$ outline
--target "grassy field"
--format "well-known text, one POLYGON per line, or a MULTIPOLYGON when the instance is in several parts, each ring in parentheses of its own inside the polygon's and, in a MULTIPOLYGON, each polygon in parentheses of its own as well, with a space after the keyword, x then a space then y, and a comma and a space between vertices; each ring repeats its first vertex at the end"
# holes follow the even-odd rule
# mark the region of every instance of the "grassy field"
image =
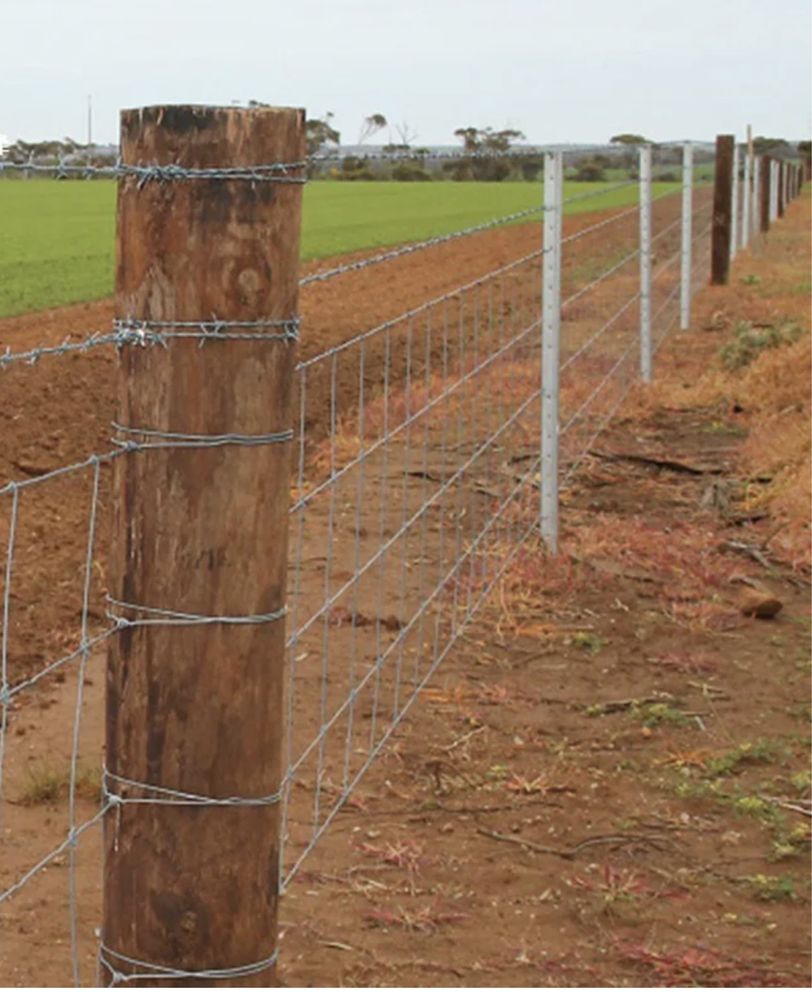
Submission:
MULTIPOLYGON (((104 297, 112 293, 115 187, 113 182, 79 182, 0 180, 0 214, 3 236, 0 246, 0 316, 14 315, 62 304, 104 297)), ((541 185, 523 182, 471 183, 322 182, 305 187, 302 256, 306 260, 429 237, 476 224, 541 203, 541 185)), ((638 188, 634 185, 577 201, 568 208, 573 212, 592 211, 634 203, 638 188)), ((607 183, 566 183, 565 197, 606 189, 607 183)), ((678 188, 676 184, 654 184, 654 195, 678 188)))

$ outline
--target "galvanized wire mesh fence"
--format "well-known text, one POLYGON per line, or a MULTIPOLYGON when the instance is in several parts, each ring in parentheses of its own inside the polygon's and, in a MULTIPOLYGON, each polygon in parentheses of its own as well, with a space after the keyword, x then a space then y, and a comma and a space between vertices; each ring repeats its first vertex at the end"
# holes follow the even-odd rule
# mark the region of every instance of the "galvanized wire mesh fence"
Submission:
MULTIPOLYGON (((290 882, 522 544, 539 531, 538 498, 541 482, 541 272, 545 252, 539 230, 538 248, 300 362, 294 375, 295 465, 292 478, 283 782, 273 799, 281 802, 280 885, 290 882)), ((103 644, 130 622, 106 600, 104 557, 98 543, 109 500, 109 465, 156 441, 123 442, 118 438, 107 450, 57 469, 38 471, 21 456, 17 467, 32 473, 0 488, 3 592, 0 648, 0 824, 8 851, 0 866, 0 905, 9 927, 33 921, 27 960, 0 958, 6 980, 35 978, 38 948, 62 955, 75 984, 92 977, 98 957, 95 933, 100 902, 99 821, 122 800, 99 776, 103 644), (82 553, 46 597, 29 593, 21 567, 27 560, 45 559, 59 541, 59 513, 69 505, 84 508, 82 553), (61 623, 57 655, 43 633, 53 620, 61 623), (49 802, 49 836, 43 837, 41 814, 30 805, 49 802), (47 929, 29 914, 48 904, 47 929), (47 617, 56 605, 63 617, 47 617)), ((559 488, 563 489, 640 374, 640 205, 567 218, 560 244, 559 488)), ((712 204, 708 185, 669 189, 651 202, 650 320, 654 350, 680 319, 681 303, 707 280, 712 204)), ((0 358, 7 372, 25 363, 67 363, 68 355, 112 346, 120 350, 159 349, 168 337, 196 337, 203 346, 224 336, 295 338, 299 327, 239 329, 214 319, 161 331, 126 319, 113 330, 60 345, 12 351, 0 358)), ((323 281, 543 212, 536 208, 311 275, 302 282, 323 281)), ((249 170, 249 181, 301 180, 302 163, 249 170)), ((127 978, 176 978, 189 970, 158 969, 148 963, 127 978)), ((172 181, 166 168, 151 168, 143 183, 172 181)), ((742 199, 742 239, 757 197, 742 199)), ((682 160, 668 149, 653 175, 682 160)), ((605 185, 605 194, 639 184, 635 179, 605 185)), ((200 444, 161 440, 160 447, 200 444)), ((203 797, 195 806, 223 806, 203 797)), ((216 969, 200 976, 222 978, 216 969)))

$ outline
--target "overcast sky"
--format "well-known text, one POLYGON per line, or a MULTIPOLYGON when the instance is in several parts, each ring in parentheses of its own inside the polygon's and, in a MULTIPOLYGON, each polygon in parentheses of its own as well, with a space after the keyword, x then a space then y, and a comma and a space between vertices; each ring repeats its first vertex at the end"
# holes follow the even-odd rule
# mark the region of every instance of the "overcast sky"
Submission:
POLYGON ((344 142, 355 143, 364 115, 381 112, 392 122, 408 122, 421 144, 453 144, 453 129, 466 125, 520 128, 531 142, 599 142, 622 130, 642 133, 653 139, 710 138, 721 131, 742 135, 749 121, 757 134, 802 138, 810 133, 810 40, 812 21, 810 0, 220 0, 0 0, 0 134, 31 140, 71 136, 84 142, 87 132, 87 95, 93 95, 93 139, 115 142, 119 108, 162 103, 228 103, 255 99, 274 104, 305 107, 312 117, 332 111, 344 142))

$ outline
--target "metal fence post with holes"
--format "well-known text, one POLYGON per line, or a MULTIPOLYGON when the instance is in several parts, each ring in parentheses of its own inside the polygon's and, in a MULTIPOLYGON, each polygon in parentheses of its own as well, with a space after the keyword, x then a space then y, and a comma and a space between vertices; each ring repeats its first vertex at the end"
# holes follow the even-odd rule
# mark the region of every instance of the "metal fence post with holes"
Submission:
POLYGON ((731 262, 736 257, 738 249, 739 216, 740 162, 740 148, 734 141, 732 168, 731 205, 730 238, 730 256, 731 262))
POLYGON ((751 151, 746 148, 744 152, 744 173, 743 188, 742 211, 741 217, 742 221, 740 239, 740 246, 743 250, 749 245, 751 228, 752 161, 751 151))
POLYGON ((553 554, 557 553, 559 504, 558 487, 559 435, 560 302, 563 171, 562 153, 546 153, 544 163, 544 198, 542 290, 542 347, 541 370, 542 392, 541 429, 541 478, 540 483, 541 505, 541 535, 549 551, 553 554))
POLYGON ((683 148, 682 187, 681 248, 680 307, 680 329, 687 330, 690 325, 691 304, 692 246, 693 164, 693 146, 687 142, 683 148))
POLYGON ((119 351, 116 433, 126 453, 115 466, 109 608, 118 628, 108 651, 104 831, 104 910, 100 959, 105 985, 275 985, 279 870, 278 816, 280 796, 292 375, 297 336, 298 256, 304 149, 304 113, 298 109, 167 106, 123 111, 121 119, 121 157, 125 163, 150 165, 156 181, 123 176, 118 188, 116 308, 140 339, 119 351))
POLYGON ((651 310, 652 262, 651 240, 652 160, 651 145, 641 146, 639 153, 639 213, 640 235, 640 367, 641 377, 644 383, 652 382, 652 333, 651 310))
POLYGON ((752 169, 752 188, 751 211, 750 226, 751 238, 755 236, 760 227, 761 182, 761 170, 762 162, 760 157, 753 156, 752 169))

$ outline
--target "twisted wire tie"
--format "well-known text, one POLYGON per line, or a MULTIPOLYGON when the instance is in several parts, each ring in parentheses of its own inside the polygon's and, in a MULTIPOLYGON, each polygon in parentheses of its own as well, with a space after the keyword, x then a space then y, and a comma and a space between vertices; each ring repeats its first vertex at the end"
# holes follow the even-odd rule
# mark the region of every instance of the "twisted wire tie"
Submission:
POLYGON ((118 600, 107 594, 106 600, 110 608, 107 612, 107 617, 114 622, 117 627, 124 628, 164 625, 226 624, 233 625, 255 625, 272 623, 285 617, 287 613, 287 605, 267 613, 258 613, 241 616, 231 615, 207 615, 156 608, 118 600), (114 607, 147 615, 155 615, 160 616, 155 618, 129 618, 115 613, 114 607))
POLYGON ((176 447, 217 447, 229 445, 252 446, 286 443, 292 440, 294 435, 293 429, 254 435, 231 433, 211 435, 164 431, 141 428, 132 428, 112 421, 112 426, 118 435, 111 438, 111 443, 127 452, 134 452, 152 449, 176 447), (139 441, 133 440, 131 436, 138 436, 153 440, 139 441))
POLYGON ((130 957, 101 944, 99 951, 99 962, 111 975, 111 985, 141 979, 169 979, 182 978, 211 979, 215 980, 246 977, 260 973, 276 965, 278 958, 278 948, 269 956, 256 962, 229 968, 198 970, 190 970, 175 968, 130 957), (111 964, 110 960, 129 965, 140 971, 129 974, 122 972, 111 964))
POLYGON ((105 802, 111 805, 141 805, 146 804, 171 806, 262 807, 278 804, 281 800, 281 791, 277 790, 265 795, 257 796, 235 796, 217 797, 173 789, 121 776, 110 771, 104 766, 102 777, 102 792, 105 802), (128 796, 110 791, 109 782, 122 786, 121 791, 128 788, 139 794, 128 796), (143 797, 145 792, 150 797, 143 797))

